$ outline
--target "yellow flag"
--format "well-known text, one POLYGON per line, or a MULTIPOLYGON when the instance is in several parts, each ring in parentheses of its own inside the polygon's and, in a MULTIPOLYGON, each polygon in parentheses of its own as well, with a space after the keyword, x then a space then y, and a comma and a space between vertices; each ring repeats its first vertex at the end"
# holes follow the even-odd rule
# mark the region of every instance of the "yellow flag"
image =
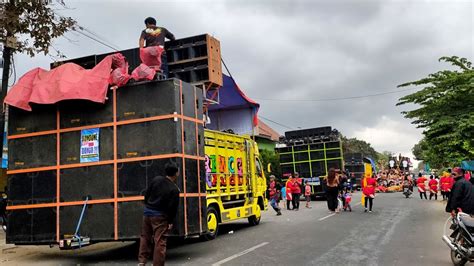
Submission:
MULTIPOLYGON (((363 183, 362 190, 367 186, 367 179, 365 176, 363 179, 363 183)), ((361 205, 364 206, 365 204, 365 197, 363 193, 362 192, 361 199, 361 205)))

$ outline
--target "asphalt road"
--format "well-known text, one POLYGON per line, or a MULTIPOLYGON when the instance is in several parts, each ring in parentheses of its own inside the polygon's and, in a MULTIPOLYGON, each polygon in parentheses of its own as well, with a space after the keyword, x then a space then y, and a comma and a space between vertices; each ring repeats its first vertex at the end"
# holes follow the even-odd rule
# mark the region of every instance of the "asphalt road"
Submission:
MULTIPOLYGON (((222 225, 218 239, 211 241, 188 240, 181 243, 170 243, 167 255, 167 261, 169 265, 349 265, 451 265, 448 248, 441 239, 445 222, 448 216, 444 211, 444 202, 427 201, 414 197, 406 200, 400 192, 390 194, 378 194, 374 201, 374 213, 364 213, 362 205, 354 206, 353 211, 334 215, 328 214, 325 201, 312 201, 312 209, 305 209, 303 205, 299 211, 283 211, 283 216, 276 216, 272 208, 264 214, 261 224, 257 226, 251 226, 245 221, 232 224, 222 225)), ((136 264, 137 245, 133 243, 106 243, 98 244, 74 251, 60 251, 55 247, 17 247, 4 244, 4 235, 0 235, 0 247, 2 251, 0 258, 0 264, 13 265, 33 264, 38 265, 115 264, 136 264)), ((360 193, 353 196, 353 206, 360 202, 360 193)))

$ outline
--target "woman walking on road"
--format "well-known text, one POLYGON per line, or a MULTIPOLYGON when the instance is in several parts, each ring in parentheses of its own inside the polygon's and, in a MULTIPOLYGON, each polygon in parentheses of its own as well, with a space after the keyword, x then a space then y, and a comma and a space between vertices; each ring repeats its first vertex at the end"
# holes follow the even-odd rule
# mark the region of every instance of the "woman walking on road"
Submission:
POLYGON ((418 190, 420 194, 420 198, 423 199, 423 195, 426 200, 427 198, 425 183, 427 179, 420 173, 419 172, 419 176, 417 180, 417 184, 418 190))
POLYGON ((335 212, 337 208, 338 204, 338 200, 337 200, 339 189, 339 181, 336 172, 334 168, 330 168, 326 180, 326 195, 328 208, 331 213, 335 212))
POLYGON ((364 201, 365 211, 363 212, 368 212, 366 211, 372 212, 373 202, 374 197, 375 199, 375 188, 377 185, 376 179, 372 177, 370 176, 371 175, 364 177, 362 181, 362 189, 365 200, 364 201), (369 204, 369 211, 367 208, 369 204))
POLYGON ((433 196, 437 201, 438 187, 438 182, 434 177, 433 175, 430 176, 430 180, 428 184, 428 185, 430 189, 430 193, 429 200, 431 200, 433 196))

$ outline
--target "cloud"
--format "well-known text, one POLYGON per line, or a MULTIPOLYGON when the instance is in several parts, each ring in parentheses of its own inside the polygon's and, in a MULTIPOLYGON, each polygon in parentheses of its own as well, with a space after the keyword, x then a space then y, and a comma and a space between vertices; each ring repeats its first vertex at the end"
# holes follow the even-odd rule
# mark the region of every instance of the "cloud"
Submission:
MULTIPOLYGON (((421 138, 422 130, 420 129, 415 129, 409 124, 399 121, 394 120, 386 116, 382 116, 375 125, 368 127, 361 128, 353 132, 352 135, 357 138, 369 142, 378 152, 389 151, 396 155, 401 154, 410 158, 414 158, 412 151, 413 145, 421 138)), ((417 165, 417 161, 413 159, 415 168, 417 165)))

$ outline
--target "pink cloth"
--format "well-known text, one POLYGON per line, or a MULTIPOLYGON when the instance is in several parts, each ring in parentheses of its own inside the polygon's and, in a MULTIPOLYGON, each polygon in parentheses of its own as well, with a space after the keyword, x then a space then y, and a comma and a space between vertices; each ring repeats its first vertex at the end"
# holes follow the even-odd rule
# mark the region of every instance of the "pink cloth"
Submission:
POLYGON ((144 80, 152 80, 154 77, 156 73, 156 71, 148 66, 142 63, 138 67, 134 69, 131 75, 132 78, 137 81, 144 80))
POLYGON ((161 69, 161 64, 162 64, 161 60, 161 56, 164 51, 163 47, 157 46, 150 46, 152 47, 140 48, 140 58, 143 64, 144 64, 157 70, 161 69))
POLYGON ((85 69, 78 65, 71 63, 67 63, 49 71, 40 68, 36 68, 28 72, 11 88, 6 97, 4 103, 24 110, 31 111, 30 103, 43 104, 53 104, 63 100, 76 99, 81 99, 101 103, 105 102, 112 66, 112 59, 113 55, 109 55, 91 70, 85 69))

